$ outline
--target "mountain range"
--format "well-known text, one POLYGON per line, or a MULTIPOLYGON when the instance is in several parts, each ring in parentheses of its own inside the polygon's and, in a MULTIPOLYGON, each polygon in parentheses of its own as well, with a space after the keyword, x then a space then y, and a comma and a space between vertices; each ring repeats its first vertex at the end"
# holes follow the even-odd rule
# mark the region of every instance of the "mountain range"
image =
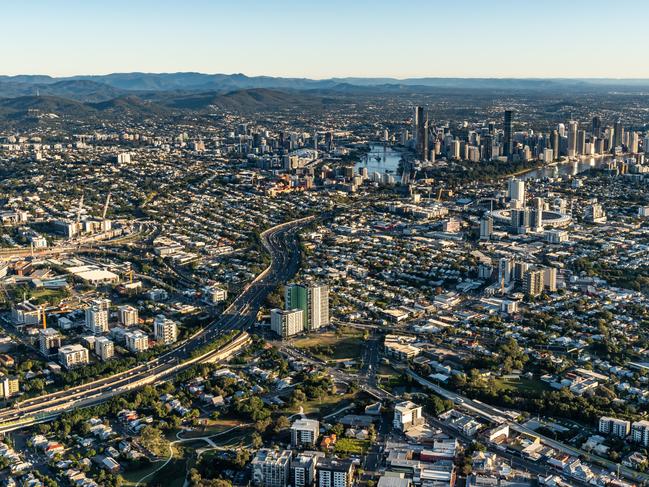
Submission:
POLYGON ((180 94, 207 92, 224 93, 240 90, 266 88, 264 89, 307 91, 314 90, 336 92, 398 91, 416 92, 437 89, 554 91, 577 90, 627 90, 649 89, 649 79, 593 79, 489 78, 437 78, 433 77, 400 79, 392 78, 334 78, 318 80, 303 78, 291 78, 260 76, 249 77, 243 74, 208 74, 191 72, 169 73, 139 73, 135 72, 58 78, 42 75, 0 76, 0 98, 11 98, 38 94, 64 97, 86 102, 98 102, 130 94, 147 97, 154 93, 173 92, 180 94))

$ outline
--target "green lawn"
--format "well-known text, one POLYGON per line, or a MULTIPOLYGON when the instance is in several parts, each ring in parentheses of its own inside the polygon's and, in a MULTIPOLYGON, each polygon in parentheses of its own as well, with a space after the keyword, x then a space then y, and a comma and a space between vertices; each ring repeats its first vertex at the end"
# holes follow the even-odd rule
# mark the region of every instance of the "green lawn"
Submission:
POLYGON ((350 328, 343 328, 337 333, 331 332, 327 332, 296 339, 293 343, 295 347, 300 348, 325 361, 333 360, 338 361, 351 360, 355 360, 359 359, 362 351, 363 339, 363 332, 350 328))
POLYGON ((352 438, 341 438, 336 441, 335 448, 335 453, 345 455, 360 455, 366 452, 370 445, 370 440, 360 440, 352 438))
POLYGON ((539 393, 545 391, 550 390, 549 386, 545 383, 539 380, 523 378, 515 379, 507 379, 501 378, 495 380, 499 391, 515 390, 522 393, 531 392, 539 393))

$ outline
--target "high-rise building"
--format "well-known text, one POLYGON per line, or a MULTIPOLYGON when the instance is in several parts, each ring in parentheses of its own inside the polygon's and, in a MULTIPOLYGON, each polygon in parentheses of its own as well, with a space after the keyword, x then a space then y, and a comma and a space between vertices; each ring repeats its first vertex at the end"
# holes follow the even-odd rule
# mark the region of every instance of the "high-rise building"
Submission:
POLYGON ((56 330, 51 328, 47 328, 39 330, 39 347, 40 351, 44 356, 48 356, 56 352, 61 345, 62 337, 60 333, 56 330))
POLYGON ((80 344, 73 344, 60 347, 58 350, 59 361, 65 368, 69 369, 79 365, 83 365, 89 363, 89 357, 88 350, 80 344))
POLYGON ((606 434, 610 434, 622 438, 626 438, 629 434, 631 430, 631 423, 628 421, 610 417, 601 417, 599 420, 599 432, 606 434))
POLYGON ((507 109, 504 113, 504 130, 503 151, 503 155, 510 159, 513 153, 513 128, 512 111, 507 109))
POLYGON ((558 160, 560 155, 560 138, 558 130, 552 130, 551 141, 554 160, 558 160))
POLYGON ((96 305, 94 305, 85 309, 85 324, 87 329, 96 335, 108 332, 108 317, 109 313, 107 309, 102 308, 96 305))
POLYGON ((600 117, 596 116, 592 118, 592 134, 596 137, 600 137, 601 131, 601 121, 600 117))
POLYGON ((530 212, 528 208, 512 208, 511 211, 511 231, 516 234, 523 234, 527 233, 530 227, 530 212))
POLYGON ((119 306, 118 311, 119 323, 125 327, 136 325, 138 324, 139 316, 137 308, 129 305, 119 306))
POLYGON ((582 155, 586 154, 586 131, 584 130, 578 130, 577 135, 577 154, 582 155))
POLYGON ((630 131, 629 133, 628 152, 635 154, 639 153, 639 134, 635 131, 630 131))
POLYGON ((574 158, 577 154, 577 144, 578 122, 574 121, 570 121, 568 127, 567 138, 568 136, 568 152, 567 150, 568 157, 574 158))
POLYGON ((480 221, 480 240, 490 240, 493 232, 493 218, 489 215, 485 215, 480 221))
POLYGON ((530 225, 533 231, 538 232, 543 230, 543 212, 545 205, 543 198, 536 197, 532 200, 531 204, 530 221, 530 225))
POLYGON ((252 482, 255 486, 264 487, 285 487, 289 484, 291 454, 291 450, 272 450, 263 448, 259 450, 251 462, 252 472, 252 482))
POLYGON ((532 297, 540 295, 543 291, 544 287, 544 273, 543 269, 532 269, 527 271, 524 275, 524 285, 523 285, 525 293, 529 296, 532 297))
POLYGON ((351 460, 345 460, 329 458, 322 458, 317 462, 316 467, 317 487, 351 487, 353 483, 354 465, 351 460))
POLYGON ((292 487, 312 487, 315 481, 315 467, 319 459, 326 457, 323 452, 313 451, 298 453, 291 461, 290 468, 290 479, 292 487))
POLYGON ((405 432, 412 428, 424 423, 424 420, 422 412, 422 407, 410 401, 403 401, 394 405, 393 427, 400 431, 405 432))
POLYGON ((138 353, 146 350, 149 348, 148 337, 142 330, 136 329, 137 330, 130 331, 124 334, 125 341, 125 345, 128 350, 134 353, 138 353))
POLYGON ((632 423, 631 428, 631 437, 634 442, 639 443, 645 446, 645 447, 649 446, 649 421, 645 420, 641 420, 632 423))
POLYGON ((305 447, 311 447, 315 446, 319 435, 319 420, 299 419, 294 421, 291 427, 291 444, 292 448, 305 447))
POLYGON ((304 311, 301 309, 283 310, 279 309, 273 309, 271 312, 271 330, 273 331, 279 336, 283 338, 287 338, 304 331, 304 311))
POLYGON ((15 395, 19 393, 19 379, 15 377, 11 377, 4 375, 0 375, 0 397, 5 400, 10 398, 15 395))
POLYGON ((623 145, 624 137, 624 128, 620 119, 617 119, 613 131, 613 145, 612 149, 623 145))
POLYGON ((500 258, 498 266, 498 282, 504 285, 506 285, 510 283, 512 279, 513 263, 510 258, 502 257, 504 258, 500 258))
POLYGON ((165 344, 169 344, 173 343, 177 340, 178 330, 176 322, 167 318, 163 315, 157 315, 154 319, 154 337, 156 341, 165 344))
POLYGON ((550 292, 557 292, 557 269, 553 267, 547 267, 542 270, 544 271, 543 278, 544 288, 550 292))
POLYGON ((327 285, 311 284, 291 284, 285 287, 285 309, 288 310, 298 309, 303 310, 303 327, 304 331, 313 331, 330 324, 329 312, 329 289, 327 285))
POLYGON ((525 181, 520 179, 514 178, 509 180, 508 187, 508 191, 511 204, 509 205, 513 208, 520 208, 525 206, 526 196, 526 192, 525 181))
POLYGON ((106 337, 101 336, 96 338, 95 343, 95 353, 102 361, 106 361, 114 356, 114 344, 111 340, 106 337))

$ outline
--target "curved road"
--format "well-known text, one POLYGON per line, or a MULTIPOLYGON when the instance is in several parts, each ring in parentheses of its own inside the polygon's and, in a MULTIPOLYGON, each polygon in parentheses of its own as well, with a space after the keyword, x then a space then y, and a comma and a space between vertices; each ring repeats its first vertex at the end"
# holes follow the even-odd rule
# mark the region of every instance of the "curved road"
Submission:
MULTIPOLYGON (((236 331, 246 332, 255 322, 258 310, 268 295, 278 284, 286 282, 294 276, 299 266, 300 251, 296 233, 315 218, 308 217, 272 227, 261 234, 262 243, 270 255, 271 263, 253 282, 247 285, 220 317, 185 341, 180 343, 172 350, 146 363, 120 373, 85 384, 20 402, 10 408, 0 409, 0 432, 13 430, 29 426, 47 418, 53 417, 69 410, 101 402, 121 393, 133 390, 144 385, 143 381, 155 377, 156 381, 164 380, 196 362, 191 355, 203 346, 229 332, 236 331)), ((241 344, 242 333, 219 349, 211 352, 210 356, 223 352, 234 351, 241 344)))

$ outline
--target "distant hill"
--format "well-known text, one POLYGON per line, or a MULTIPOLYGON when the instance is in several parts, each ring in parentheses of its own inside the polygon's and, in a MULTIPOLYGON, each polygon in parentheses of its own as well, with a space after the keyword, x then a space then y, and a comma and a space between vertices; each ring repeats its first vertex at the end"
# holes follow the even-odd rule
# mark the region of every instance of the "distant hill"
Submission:
POLYGON ((94 115, 94 110, 81 102, 65 98, 49 96, 23 96, 14 98, 0 99, 0 115, 11 119, 22 118, 32 118, 39 114, 53 114, 59 116, 63 115, 73 117, 84 118, 94 115))
MULTIPOLYGON (((222 94, 228 92, 253 89, 336 92, 350 93, 355 92, 425 92, 437 89, 449 90, 560 91, 626 90, 649 89, 649 79, 554 79, 482 78, 441 78, 431 77, 400 79, 390 78, 363 78, 353 77, 318 80, 303 78, 288 78, 264 76, 247 76, 243 74, 208 74, 192 72, 166 73, 141 73, 133 72, 60 78, 38 75, 0 76, 0 97, 15 97, 42 94, 67 97, 81 101, 96 102, 104 101, 129 94, 136 94, 146 99, 152 94, 171 93, 188 95, 210 93, 222 94)), ((187 103, 192 103, 188 97, 187 103)))
POLYGON ((161 100, 162 104, 170 108, 203 111, 213 109, 219 109, 229 111, 243 111, 241 112, 272 110, 300 106, 314 108, 333 103, 332 99, 303 92, 289 92, 260 88, 262 89, 251 89, 237 90, 225 93, 211 92, 174 97, 161 100))

